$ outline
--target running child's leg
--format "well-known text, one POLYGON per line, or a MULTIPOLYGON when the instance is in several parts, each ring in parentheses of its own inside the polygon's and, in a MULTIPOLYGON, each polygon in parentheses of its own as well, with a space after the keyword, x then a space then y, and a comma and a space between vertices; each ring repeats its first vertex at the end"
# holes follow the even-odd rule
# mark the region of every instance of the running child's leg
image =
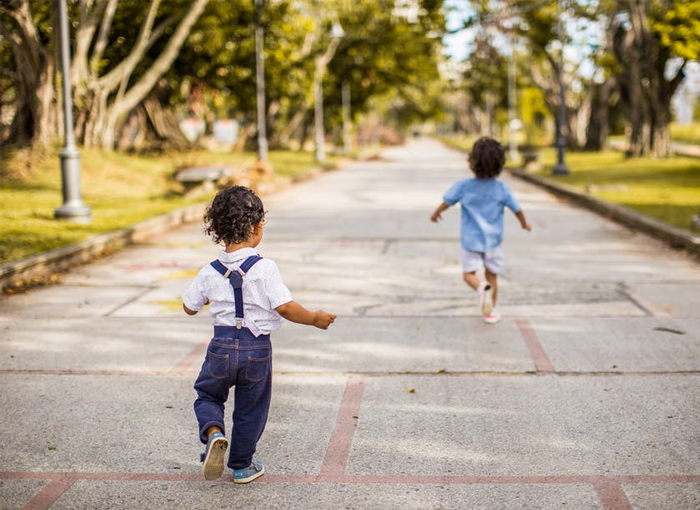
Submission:
POLYGON ((491 297, 493 305, 495 306, 497 301, 498 283, 498 275, 491 272, 487 269, 485 269, 485 277, 488 282, 491 286, 491 297))
POLYGON ((473 290, 477 290, 479 286, 480 282, 478 277, 477 276, 475 271, 467 273, 467 272, 463 273, 463 278, 466 284, 467 283, 473 290))

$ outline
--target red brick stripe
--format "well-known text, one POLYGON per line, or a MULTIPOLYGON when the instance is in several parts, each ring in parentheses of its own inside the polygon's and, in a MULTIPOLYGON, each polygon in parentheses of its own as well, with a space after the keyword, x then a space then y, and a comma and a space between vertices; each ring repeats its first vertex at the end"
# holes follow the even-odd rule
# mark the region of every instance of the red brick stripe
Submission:
POLYGON ((529 350, 536 367, 537 372, 550 373, 556 372, 529 321, 521 319, 516 321, 522 336, 529 350))
POLYGON ((335 477, 344 475, 347 464, 359 414, 365 379, 363 375, 351 375, 348 380, 342 401, 340 405, 335 427, 332 433, 321 468, 320 477, 335 477))

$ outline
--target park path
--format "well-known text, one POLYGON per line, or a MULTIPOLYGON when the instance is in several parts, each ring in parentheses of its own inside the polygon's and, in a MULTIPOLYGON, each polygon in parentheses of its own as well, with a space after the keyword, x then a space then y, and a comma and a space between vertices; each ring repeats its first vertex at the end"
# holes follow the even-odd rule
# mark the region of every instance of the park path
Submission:
POLYGON ((458 210, 449 210, 438 226, 428 220, 446 187, 467 174, 463 156, 427 139, 384 151, 381 160, 354 164, 263 198, 269 213, 261 254, 276 260, 295 298, 306 306, 336 312, 339 318, 328 332, 288 323, 272 337, 275 350, 274 394, 270 420, 257 452, 268 473, 250 486, 236 486, 227 479, 209 483, 201 478, 191 390, 211 331, 206 313, 192 318, 181 313, 179 297, 200 266, 215 258, 218 249, 203 237, 199 224, 184 227, 70 272, 62 284, 0 299, 0 509, 206 509, 232 506, 251 509, 699 509, 700 498, 700 264, 648 238, 565 203, 532 186, 505 176, 534 226, 531 234, 522 230, 509 212, 506 223, 506 269, 501 280, 502 324, 486 326, 477 314, 475 297, 461 281, 458 257, 458 210))

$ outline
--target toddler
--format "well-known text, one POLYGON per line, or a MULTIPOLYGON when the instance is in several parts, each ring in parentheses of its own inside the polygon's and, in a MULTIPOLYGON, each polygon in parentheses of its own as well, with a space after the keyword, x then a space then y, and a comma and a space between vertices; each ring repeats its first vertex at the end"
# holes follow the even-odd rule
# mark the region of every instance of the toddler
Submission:
POLYGON ((507 185, 496 179, 503 169, 505 162, 505 153, 501 145, 494 139, 483 137, 476 142, 468 158, 469 165, 476 178, 461 180, 454 184, 443 196, 443 201, 431 215, 431 221, 439 222, 442 212, 459 202, 461 206, 461 260, 464 280, 470 287, 478 292, 480 309, 485 322, 492 324, 501 321, 501 316, 495 307, 498 290, 498 277, 503 267, 503 208, 508 207, 517 217, 523 229, 530 231, 532 227, 527 221, 520 206, 507 185), (484 267, 486 282, 480 283, 476 272, 484 267))
POLYGON ((311 312, 293 300, 274 261, 259 256, 256 249, 262 239, 265 213, 261 199, 249 188, 235 186, 217 193, 204 216, 205 232, 224 247, 215 261, 203 267, 182 297, 184 311, 192 316, 209 303, 215 332, 208 347, 205 359, 194 386, 198 396, 193 406, 199 425, 199 439, 207 447, 201 457, 204 477, 209 481, 223 475, 225 458, 229 443, 225 435, 224 408, 231 387, 235 387, 231 433, 231 444, 227 464, 234 472, 234 483, 247 483, 264 474, 264 465, 253 457, 267 421, 271 395, 272 362, 271 331, 281 328, 282 318, 326 330, 337 316, 320 310, 311 312))

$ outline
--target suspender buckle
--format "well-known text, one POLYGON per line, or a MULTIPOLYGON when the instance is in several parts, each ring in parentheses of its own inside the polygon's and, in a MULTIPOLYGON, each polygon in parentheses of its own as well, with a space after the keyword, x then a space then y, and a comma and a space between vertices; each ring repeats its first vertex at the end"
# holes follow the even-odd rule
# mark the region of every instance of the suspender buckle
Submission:
POLYGON ((236 318, 236 327, 237 329, 241 329, 242 328, 243 320, 242 318, 236 318))

